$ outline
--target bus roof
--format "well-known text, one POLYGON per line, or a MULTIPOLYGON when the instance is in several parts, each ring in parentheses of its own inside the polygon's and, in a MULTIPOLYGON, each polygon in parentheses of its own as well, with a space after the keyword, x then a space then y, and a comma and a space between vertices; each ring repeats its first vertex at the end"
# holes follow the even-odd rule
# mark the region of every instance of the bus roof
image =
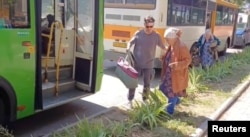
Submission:
POLYGON ((225 6, 236 9, 239 9, 239 6, 230 2, 223 0, 216 0, 216 2, 217 4, 225 6))

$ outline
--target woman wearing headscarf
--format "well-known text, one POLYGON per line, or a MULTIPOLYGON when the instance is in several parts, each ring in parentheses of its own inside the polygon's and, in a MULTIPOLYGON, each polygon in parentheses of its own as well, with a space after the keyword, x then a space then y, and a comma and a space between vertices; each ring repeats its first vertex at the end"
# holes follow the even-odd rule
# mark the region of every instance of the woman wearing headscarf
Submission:
POLYGON ((184 43, 180 40, 181 32, 179 29, 175 28, 168 28, 165 32, 164 36, 165 40, 168 45, 168 47, 167 51, 163 57, 162 60, 162 67, 161 80, 160 89, 168 99, 168 101, 169 105, 167 106, 166 110, 171 116, 174 112, 175 106, 180 103, 180 101, 179 97, 185 97, 186 95, 186 89, 188 86, 188 69, 191 62, 191 56, 187 47, 184 43))
MULTIPOLYGON (((202 68, 207 69, 205 68, 211 67, 214 62, 215 58, 214 56, 214 52, 218 53, 215 51, 213 51, 213 47, 216 51, 216 46, 220 45, 220 43, 219 39, 214 36, 213 35, 210 29, 207 29, 204 34, 200 37, 198 41, 200 56, 201 60, 202 68)), ((218 58, 219 57, 216 57, 216 61, 218 58)))

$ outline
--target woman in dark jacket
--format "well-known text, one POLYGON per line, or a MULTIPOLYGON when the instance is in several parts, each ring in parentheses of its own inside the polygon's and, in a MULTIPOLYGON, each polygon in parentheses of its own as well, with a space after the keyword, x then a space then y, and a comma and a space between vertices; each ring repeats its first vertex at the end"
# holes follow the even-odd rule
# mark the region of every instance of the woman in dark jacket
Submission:
POLYGON ((218 38, 214 36, 213 35, 210 29, 207 29, 205 33, 199 38, 198 43, 199 53, 201 60, 202 67, 205 69, 206 68, 211 67, 214 63, 215 58, 216 60, 218 59, 217 55, 216 57, 213 55, 218 53, 217 52, 216 49, 219 44, 220 46, 220 42, 218 38))

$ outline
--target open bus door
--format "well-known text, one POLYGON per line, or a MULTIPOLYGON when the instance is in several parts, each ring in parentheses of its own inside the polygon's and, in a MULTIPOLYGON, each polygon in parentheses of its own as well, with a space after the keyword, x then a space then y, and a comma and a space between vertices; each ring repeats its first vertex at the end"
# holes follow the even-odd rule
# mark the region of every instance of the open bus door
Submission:
MULTIPOLYGON (((55 107, 80 98, 100 90, 103 71, 103 1, 95 0, 2 0, 0 3, 0 90, 0 124, 2 124, 29 116, 36 112, 55 107), (52 22, 50 29, 43 29, 41 16, 46 8, 50 10, 50 14, 47 18, 52 19, 55 17, 56 20, 52 22), (51 52, 42 55, 44 46, 49 50, 47 46, 51 47, 51 52), (80 16, 86 16, 89 18, 83 18, 80 16), (85 44, 77 44, 80 41, 85 44), (79 17, 83 20, 78 20, 79 17)), ((44 25, 48 27, 51 25, 44 25)))
MULTIPOLYGON (((77 30, 77 35, 75 52, 74 61, 75 59, 74 66, 74 73, 73 75, 76 81, 76 86, 81 89, 86 89, 93 92, 101 87, 99 82, 97 88, 95 85, 97 84, 97 80, 101 78, 101 77, 97 75, 102 75, 100 71, 101 68, 98 69, 98 67, 102 67, 102 62, 97 63, 97 58, 99 57, 99 61, 103 59, 103 57, 99 56, 98 50, 96 45, 98 45, 98 39, 97 41, 98 35, 94 32, 98 32, 98 27, 95 27, 95 21, 97 21, 95 17, 95 11, 99 11, 98 10, 93 8, 88 8, 91 7, 95 7, 95 5, 99 5, 97 1, 89 0, 79 0, 75 7, 76 11, 75 22, 77 30), (85 5, 84 8, 82 8, 82 5, 85 5)), ((97 47, 101 49, 98 49, 103 51, 103 49, 99 47, 97 47)))
MULTIPOLYGON (((53 13, 54 21, 51 26, 50 31, 47 35, 42 33, 42 37, 47 37, 47 44, 41 46, 47 46, 46 54, 42 56, 42 102, 43 106, 42 109, 48 109, 82 97, 87 96, 100 90, 101 83, 103 72, 103 33, 103 14, 103 2, 98 0, 52 0, 53 13)), ((42 1, 42 5, 46 5, 46 1, 42 1)))

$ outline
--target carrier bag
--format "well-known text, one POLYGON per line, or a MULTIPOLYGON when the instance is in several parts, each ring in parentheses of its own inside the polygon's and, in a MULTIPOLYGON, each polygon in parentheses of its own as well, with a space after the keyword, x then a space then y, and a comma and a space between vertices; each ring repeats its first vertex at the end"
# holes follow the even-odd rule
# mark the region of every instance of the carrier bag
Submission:
POLYGON ((115 72, 117 76, 123 83, 126 87, 130 89, 132 88, 136 88, 138 85, 138 73, 130 63, 126 60, 128 57, 128 55, 125 59, 122 57, 121 56, 117 62, 117 64, 115 72))

